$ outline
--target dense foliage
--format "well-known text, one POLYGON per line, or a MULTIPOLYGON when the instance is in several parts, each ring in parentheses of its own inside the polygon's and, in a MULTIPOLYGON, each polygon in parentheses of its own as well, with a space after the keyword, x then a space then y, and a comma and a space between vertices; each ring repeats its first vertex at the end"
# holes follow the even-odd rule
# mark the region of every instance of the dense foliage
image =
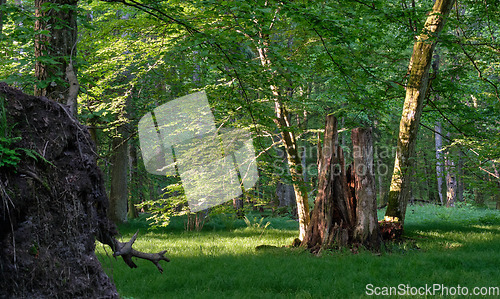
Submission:
MULTIPOLYGON (((206 90, 218 128, 250 128, 257 151, 260 178, 256 187, 246 192, 245 198, 255 206, 277 206, 276 189, 278 184, 290 184, 275 118, 272 86, 279 87, 277 91, 293 120, 290 128, 296 134, 301 150, 308 191, 313 195, 317 176, 316 157, 317 133, 323 129, 325 113, 334 114, 341 122, 341 145, 350 153, 349 129, 358 126, 372 126, 375 130, 376 171, 380 205, 389 186, 399 120, 413 39, 421 30, 432 1, 404 1, 386 0, 364 1, 345 0, 329 1, 216 1, 212 0, 182 1, 107 1, 80 1, 78 9, 79 38, 73 58, 79 79, 78 118, 88 125, 98 146, 101 166, 110 177, 109 162, 116 148, 117 136, 130 147, 129 200, 146 210, 156 211, 158 224, 168 223, 170 214, 182 212, 183 199, 178 177, 156 177, 145 171, 138 148, 137 123, 142 116, 165 102, 198 90, 206 90), (269 61, 261 61, 263 48, 269 61)), ((438 46, 432 78, 419 133, 412 191, 414 199, 437 201, 436 150, 440 151, 455 165, 447 170, 458 178, 459 200, 490 205, 499 197, 500 128, 499 59, 500 14, 494 0, 476 1, 459 1, 450 17, 438 46), (434 129, 438 121, 443 127, 444 148, 436 149, 434 129)), ((34 35, 47 33, 34 31, 34 1, 7 1, 0 8, 2 23, 0 30, 0 79, 31 94, 38 83, 34 76, 34 35)), ((0 166, 15 163, 16 156, 2 127, 0 150, 2 160, 0 166)), ((58 63, 45 56, 45 63, 58 63)))

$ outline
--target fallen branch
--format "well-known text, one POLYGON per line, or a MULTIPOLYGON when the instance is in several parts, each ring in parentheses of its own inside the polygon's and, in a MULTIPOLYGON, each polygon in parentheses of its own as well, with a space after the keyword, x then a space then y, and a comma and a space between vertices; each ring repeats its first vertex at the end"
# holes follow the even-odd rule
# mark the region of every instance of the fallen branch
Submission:
POLYGON ((106 242, 106 244, 111 246, 114 252, 113 255, 114 257, 121 256, 126 264, 131 268, 137 268, 137 266, 131 258, 134 257, 151 261, 158 269, 163 274, 163 269, 159 263, 162 260, 170 263, 170 259, 163 255, 167 252, 166 250, 156 253, 147 253, 135 250, 132 246, 136 239, 139 231, 139 229, 132 237, 128 242, 124 243, 112 238, 112 244, 108 244, 111 242, 106 242))

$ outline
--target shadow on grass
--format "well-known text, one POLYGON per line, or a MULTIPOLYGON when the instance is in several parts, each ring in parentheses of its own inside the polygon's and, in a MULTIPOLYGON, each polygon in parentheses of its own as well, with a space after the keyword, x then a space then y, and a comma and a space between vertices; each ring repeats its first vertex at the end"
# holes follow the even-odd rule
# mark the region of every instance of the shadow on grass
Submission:
MULTIPOLYGON (((483 212, 468 218, 466 213, 455 219, 445 219, 434 210, 423 210, 420 214, 424 220, 410 219, 405 228, 405 234, 416 246, 402 247, 376 255, 366 251, 353 254, 348 251, 333 251, 319 257, 302 250, 280 247, 290 244, 299 232, 295 229, 279 229, 241 226, 232 230, 206 228, 200 232, 185 232, 181 229, 182 219, 175 226, 147 231, 147 225, 132 222, 119 228, 125 238, 130 237, 138 228, 142 231, 135 245, 140 250, 152 252, 167 249, 167 256, 173 261, 164 265, 165 273, 161 276, 152 264, 146 261, 138 261, 139 269, 129 269, 122 261, 107 257, 102 250, 98 250, 98 256, 107 272, 113 277, 120 293, 125 298, 280 298, 338 298, 365 297, 368 283, 374 286, 397 286, 401 284, 419 287, 426 284, 459 285, 468 287, 497 285, 500 274, 500 224, 495 213, 483 212), (259 245, 267 245, 258 249, 259 245)), ((446 216, 450 213, 463 213, 459 211, 437 210, 446 216)), ((285 222, 276 221, 276 226, 294 224, 285 222)))

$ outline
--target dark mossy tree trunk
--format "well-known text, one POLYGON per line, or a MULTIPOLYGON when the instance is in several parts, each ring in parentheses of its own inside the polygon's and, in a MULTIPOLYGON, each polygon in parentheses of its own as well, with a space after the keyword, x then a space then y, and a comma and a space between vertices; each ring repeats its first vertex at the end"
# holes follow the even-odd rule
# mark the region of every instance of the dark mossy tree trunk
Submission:
MULTIPOLYGON (((293 209, 295 206, 295 195, 294 191, 293 186, 285 183, 283 183, 283 178, 282 180, 281 177, 279 182, 277 182, 276 189, 276 193, 278 205, 280 207, 289 207, 293 209)), ((285 170, 288 171, 288 169, 285 170)))
POLYGON ((430 179, 435 177, 434 174, 434 169, 432 164, 428 156, 428 154, 424 149, 423 153, 424 167, 423 167, 426 180, 425 185, 426 183, 426 191, 427 199, 430 201, 435 202, 437 198, 436 193, 437 188, 436 181, 437 180, 430 179))
POLYGON ((352 165, 346 170, 342 148, 338 145, 337 120, 332 116, 327 116, 325 128, 324 142, 320 151, 319 160, 318 191, 312 216, 302 244, 313 252, 319 252, 324 249, 343 247, 350 245, 363 245, 368 248, 378 250, 380 246, 379 228, 377 220, 375 188, 373 170, 373 147, 370 129, 355 129, 352 136, 353 146, 356 150, 357 154, 352 165))
POLYGON ((116 223, 123 223, 127 221, 128 197, 128 178, 127 176, 129 165, 128 145, 125 126, 120 126, 118 129, 118 135, 112 138, 112 144, 113 154, 111 159, 110 174, 111 179, 110 194, 109 198, 110 202, 109 217, 116 223))
POLYGON ((2 36, 3 26, 3 20, 4 14, 1 6, 5 4, 6 2, 6 0, 0 0, 0 37, 2 36))
MULTIPOLYGON (((286 178, 288 176, 290 176, 289 166, 286 157, 286 153, 281 150, 282 149, 276 148, 276 159, 274 164, 275 170, 279 175, 279 180, 276 184, 275 192, 276 198, 276 204, 281 208, 286 207, 290 207, 293 211, 296 206, 296 200, 293 185, 287 183, 286 178)), ((273 137, 273 141, 276 143, 279 143, 280 139, 279 133, 277 133, 277 136, 273 137)))
POLYGON ((243 218, 244 214, 243 208, 244 204, 244 200, 243 199, 245 195, 240 195, 242 196, 233 199, 233 207, 238 217, 243 218))
POLYGON ((429 72, 434 50, 437 43, 437 37, 444 27, 445 20, 456 0, 436 0, 432 10, 429 14, 425 23, 422 33, 418 36, 413 49, 413 53, 410 62, 410 74, 408 83, 406 87, 406 95, 400 124, 395 163, 391 183, 388 199, 388 206, 386 212, 387 219, 404 223, 405 214, 411 188, 410 176, 412 167, 417 134, 424 101, 427 92, 429 81, 429 72))
MULTIPOLYGON (((378 193, 379 203, 378 203, 381 207, 386 205, 386 202, 384 202, 385 197, 384 186, 384 177, 381 173, 379 170, 377 178, 378 182, 377 183, 378 193)), ((375 161, 377 161, 377 166, 376 164, 377 169, 381 169, 382 165, 384 165, 382 161, 383 160, 379 158, 375 161)))
POLYGON ((140 189, 139 176, 138 164, 137 157, 137 146, 132 140, 129 144, 129 189, 128 208, 127 219, 133 219, 138 217, 138 212, 135 204, 143 201, 141 198, 142 193, 140 189))

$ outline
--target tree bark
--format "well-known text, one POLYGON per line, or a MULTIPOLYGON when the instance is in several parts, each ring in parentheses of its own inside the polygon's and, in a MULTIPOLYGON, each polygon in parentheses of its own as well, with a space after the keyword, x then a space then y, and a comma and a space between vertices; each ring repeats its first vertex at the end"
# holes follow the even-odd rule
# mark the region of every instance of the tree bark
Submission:
POLYGON ((55 101, 69 105, 72 113, 76 114, 76 101, 79 87, 74 66, 72 60, 76 55, 77 31, 77 0, 35 0, 36 14, 35 30, 38 32, 35 38, 35 75, 38 81, 34 91, 36 96, 45 96, 55 101))
MULTIPOLYGON (((378 185, 377 183, 379 202, 380 206, 384 206, 386 204, 384 201, 385 196, 384 187, 384 181, 383 176, 378 170, 377 175, 378 185)), ((382 159, 378 158, 377 159, 377 169, 381 169, 381 165, 383 165, 382 159)))
POLYGON ((348 184, 342 150, 338 145, 337 121, 334 116, 329 115, 326 119, 324 138, 324 142, 320 152, 321 152, 319 164, 317 194, 310 224, 302 241, 302 245, 314 252, 319 252, 323 249, 328 249, 334 246, 344 247, 348 245, 350 230, 354 223, 355 207, 351 204, 353 200, 348 184))
POLYGON ((427 199, 430 201, 435 202, 437 197, 436 196, 436 192, 435 194, 437 188, 436 181, 429 178, 433 178, 434 176, 433 171, 434 173, 434 168, 428 157, 428 153, 424 150, 423 153, 424 165, 423 170, 424 168, 424 174, 426 178, 426 186, 427 199))
POLYGON ((388 199, 388 207, 386 211, 387 219, 398 220, 403 224, 411 186, 409 178, 411 173, 412 159, 414 155, 414 151, 418 129, 424 101, 429 83, 429 72, 431 65, 432 56, 437 42, 436 38, 441 31, 444 25, 445 18, 449 13, 456 0, 436 0, 432 11, 428 16, 424 26, 423 31, 418 37, 414 45, 413 52, 410 62, 410 74, 408 83, 406 87, 406 96, 402 115, 400 125, 395 162, 388 199))
MULTIPOLYGON (((276 118, 274 120, 281 133, 281 137, 287 154, 287 159, 291 176, 296 200, 299 223, 299 240, 303 239, 310 221, 309 211, 308 196, 307 190, 302 172, 302 165, 295 134, 293 131, 292 124, 289 114, 281 99, 277 86, 270 85, 271 92, 274 98, 276 118)), ((269 46, 269 36, 259 32, 260 41, 257 49, 259 54, 260 61, 263 67, 268 68, 272 65, 268 56, 269 46)))
MULTIPOLYGON (((446 207, 451 207, 455 206, 456 199, 457 193, 457 188, 456 175, 455 164, 451 156, 451 152, 452 151, 448 150, 445 156, 446 183, 447 197, 446 203, 446 207)), ((451 135, 447 134, 447 137, 451 135)))
POLYGON ((118 130, 119 135, 112 139, 113 155, 111 159, 110 174, 111 178, 110 197, 109 217, 116 223, 123 223, 127 221, 128 193, 128 186, 127 174, 129 162, 128 161, 128 146, 123 125, 118 130))
POLYGON ((289 207, 294 208, 295 204, 295 195, 294 190, 292 185, 289 185, 284 183, 280 180, 277 184, 276 189, 276 193, 278 200, 278 206, 281 207, 289 207))
MULTIPOLYGON (((279 180, 276 184, 275 194, 277 199, 276 202, 279 207, 289 207, 294 209, 296 205, 295 193, 294 192, 293 185, 288 184, 284 178, 285 173, 288 177, 290 174, 288 163, 288 161, 284 159, 286 157, 286 153, 277 148, 276 151, 276 160, 274 166, 275 170, 280 173, 279 180)), ((273 141, 277 143, 281 139, 277 136, 273 137, 273 141)))
POLYGON ((377 218, 375 180, 373 166, 373 146, 371 129, 354 129, 352 133, 354 160, 353 164, 346 169, 342 149, 338 144, 337 121, 333 116, 329 115, 326 119, 324 138, 324 143, 320 151, 319 160, 318 190, 310 224, 301 244, 316 253, 322 250, 350 245, 362 245, 377 252, 381 243, 377 218))
POLYGON ((444 206, 443 188, 443 184, 444 170, 442 154, 443 145, 442 136, 442 131, 441 122, 436 122, 435 129, 435 143, 436 161, 436 165, 437 187, 440 204, 444 206))
POLYGON ((457 199, 460 203, 464 201, 464 188, 463 169, 463 152, 459 150, 458 155, 458 159, 456 172, 457 178, 457 199))
POLYGON ((290 124, 291 124, 287 110, 283 106, 277 99, 275 103, 276 107, 276 116, 277 114, 276 122, 282 134, 283 141, 287 155, 288 163, 293 185, 297 207, 297 212, 299 220, 299 239, 302 240, 305 235, 307 227, 310 221, 309 210, 308 195, 307 190, 302 172, 303 172, 301 160, 295 135, 292 131, 290 124))
POLYGON ((128 208, 127 219, 133 219, 138 217, 138 212, 135 206, 136 203, 141 202, 140 196, 142 196, 142 192, 139 190, 140 186, 139 184, 137 154, 137 148, 132 140, 129 144, 129 184, 130 188, 129 188, 128 208))
MULTIPOLYGON (((1 9, 0 10, 0 38, 1 38, 3 30, 3 19, 4 15, 2 10, 1 12, 1 9)), ((7 0, 0 0, 0 8, 2 7, 1 6, 5 5, 6 1, 7 0)))
POLYGON ((352 136, 354 167, 355 188, 356 208, 356 223, 354 229, 354 240, 368 248, 378 250, 380 246, 379 226, 377 216, 376 194, 374 170, 372 129, 357 128, 352 130, 352 136))

